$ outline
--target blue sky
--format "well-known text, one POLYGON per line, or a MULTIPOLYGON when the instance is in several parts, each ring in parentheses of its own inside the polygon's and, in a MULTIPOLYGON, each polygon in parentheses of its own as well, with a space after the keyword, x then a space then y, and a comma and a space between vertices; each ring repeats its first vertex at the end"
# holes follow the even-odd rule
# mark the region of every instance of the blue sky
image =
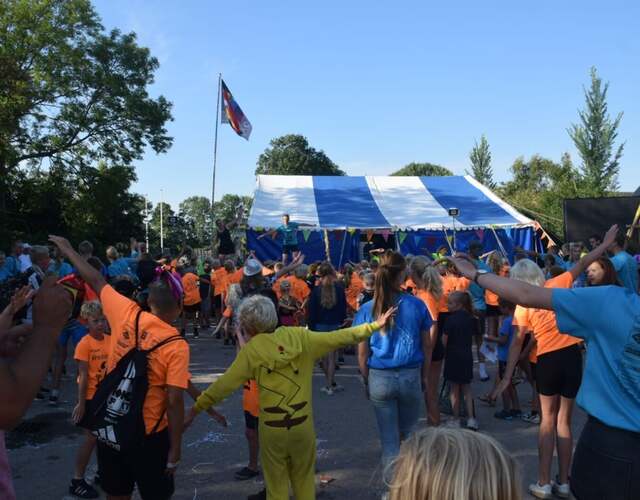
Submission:
POLYGON ((106 27, 136 32, 142 45, 148 46, 161 63, 151 93, 164 95, 174 103, 174 121, 168 125, 175 144, 167 154, 157 155, 151 151, 136 165, 139 180, 134 189, 157 203, 162 188, 165 200, 174 206, 190 195, 210 196, 217 81, 219 71, 252 124, 253 132, 249 143, 237 136, 227 124, 220 127, 216 199, 226 193, 251 194, 255 184, 254 173, 257 158, 273 137, 294 132, 307 136, 311 145, 324 151, 350 175, 385 175, 414 160, 441 164, 462 175, 469 166, 468 154, 475 140, 485 133, 491 146, 495 178, 500 181, 508 179, 508 170, 516 157, 538 154, 557 160, 567 150, 577 164, 579 160, 565 129, 577 119, 577 109, 583 106, 582 86, 589 84, 589 67, 596 66, 602 78, 610 82, 609 109, 612 114, 625 111, 618 137, 626 142, 620 178, 622 190, 635 190, 640 184, 640 2, 546 1, 532 3, 505 1, 479 2, 401 2, 344 1, 304 2, 296 1, 246 2, 101 0, 94 3, 106 27))

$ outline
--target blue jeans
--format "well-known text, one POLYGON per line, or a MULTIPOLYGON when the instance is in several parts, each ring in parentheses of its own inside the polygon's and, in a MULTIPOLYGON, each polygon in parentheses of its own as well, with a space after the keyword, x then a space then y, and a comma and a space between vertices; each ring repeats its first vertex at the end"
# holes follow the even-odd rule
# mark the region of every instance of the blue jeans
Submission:
POLYGON ((418 420, 424 400, 421 385, 421 368, 399 368, 382 370, 374 369, 369 369, 369 393, 370 399, 373 404, 381 441, 383 466, 385 467, 398 455, 401 439, 406 439, 412 432, 418 420))

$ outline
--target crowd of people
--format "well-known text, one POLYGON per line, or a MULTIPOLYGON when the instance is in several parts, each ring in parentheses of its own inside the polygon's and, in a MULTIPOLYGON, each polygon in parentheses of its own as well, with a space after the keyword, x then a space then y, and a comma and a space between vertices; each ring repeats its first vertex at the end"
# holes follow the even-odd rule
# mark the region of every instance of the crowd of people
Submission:
MULTIPOLYGON (((451 256, 443 246, 430 255, 405 256, 393 251, 371 252, 372 258, 335 268, 329 261, 307 263, 296 243, 297 225, 286 216, 278 230, 284 237, 283 261, 261 262, 253 252, 239 261, 224 237, 229 227, 219 220, 220 246, 217 256, 199 256, 187 247, 177 255, 152 255, 133 238, 125 255, 114 246, 106 248, 104 262, 87 240, 75 247, 62 237, 51 235, 49 245, 28 245, 16 240, 8 256, 0 253, 0 299, 6 303, 0 319, 0 389, 5 406, 0 410, 0 429, 7 430, 18 423, 34 398, 57 405, 63 372, 77 373, 78 400, 71 419, 86 430, 70 479, 69 493, 80 498, 98 498, 97 484, 113 499, 129 499, 136 486, 142 499, 171 498, 181 457, 182 433, 202 411, 224 426, 227 419, 213 408, 241 386, 249 463, 234 475, 240 481, 264 475, 265 489, 249 498, 288 499, 290 487, 296 499, 315 499, 315 443, 312 374, 318 364, 325 375, 320 398, 346 390, 335 379, 344 355, 353 352, 377 423, 386 490, 383 496, 396 500, 437 498, 518 499, 522 496, 516 461, 492 438, 481 433, 474 401, 493 406, 500 396, 503 404, 494 417, 506 421, 518 419, 539 427, 538 480, 527 489, 534 497, 619 498, 640 498, 640 334, 638 330, 638 261, 625 251, 625 238, 615 226, 602 237, 591 237, 589 247, 573 245, 561 251, 551 244, 543 255, 518 249, 510 259, 498 250, 485 253, 481 243, 473 240, 463 254, 451 256), (189 356, 204 331, 238 351, 225 374, 201 393, 190 381, 189 356), (575 398, 589 416, 574 452, 571 428, 575 398), (524 412, 516 384, 525 380, 531 392, 531 410, 524 412), (99 475, 91 482, 84 476, 95 449, 99 475), (475 375, 488 386, 486 393, 473 395, 470 385, 475 375), (557 477, 551 477, 554 448, 558 458, 557 477), (492 386, 487 364, 498 363, 492 386), (184 392, 195 402, 185 412, 184 392), (423 411, 427 417, 427 427, 417 425, 423 411), (66 362, 70 346, 76 365, 66 362), (50 370, 50 385, 42 382, 50 370)), ((0 430, 0 498, 14 498, 3 440, 0 430)))

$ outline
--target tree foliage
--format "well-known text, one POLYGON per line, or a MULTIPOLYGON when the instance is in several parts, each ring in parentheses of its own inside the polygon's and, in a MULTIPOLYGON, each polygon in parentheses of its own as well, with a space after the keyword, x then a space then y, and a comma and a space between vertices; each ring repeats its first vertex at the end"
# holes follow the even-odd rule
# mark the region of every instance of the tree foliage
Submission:
POLYGON ((56 171, 83 173, 86 167, 104 159, 109 165, 128 165, 134 160, 141 158, 147 146, 159 153, 167 150, 172 143, 164 124, 171 119, 171 104, 163 97, 151 98, 146 89, 153 81, 158 62, 147 49, 137 45, 135 33, 123 34, 117 30, 106 33, 89 0, 22 0, 11 2, 3 1, 0 13, 0 124, 0 211, 11 210, 6 195, 8 178, 20 168, 46 166, 56 171))
POLYGON ((512 179, 499 187, 498 192, 507 201, 516 208, 532 218, 536 219, 558 234, 563 234, 563 199, 579 197, 581 193, 579 186, 580 177, 568 154, 564 154, 561 159, 560 164, 535 154, 528 161, 521 157, 516 160, 511 168, 512 179))
POLYGON ((293 134, 289 134, 273 139, 268 147, 258 158, 255 174, 282 175, 346 175, 323 151, 317 150, 310 146, 305 136, 293 134))
POLYGON ((222 199, 214 204, 214 210, 215 218, 228 222, 236 221, 239 226, 246 226, 253 199, 251 196, 242 196, 234 194, 225 194, 222 199))
POLYGON ((412 162, 390 175, 395 176, 452 176, 453 174, 450 170, 437 164, 412 162))
POLYGON ((179 213, 187 227, 193 227, 192 239, 197 247, 204 247, 211 244, 212 234, 212 222, 211 203, 208 197, 201 196, 192 196, 181 202, 179 206, 179 213))
POLYGON ((470 175, 479 182, 491 189, 495 189, 496 185, 493 179, 493 172, 491 164, 491 154, 488 142, 484 134, 480 138, 480 144, 476 141, 469 155, 471 166, 471 171, 470 175))
POLYGON ((571 126, 568 132, 582 160, 580 167, 585 195, 590 196, 606 196, 609 192, 618 190, 619 161, 623 153, 624 143, 615 147, 619 125, 623 115, 622 111, 612 120, 608 114, 607 95, 609 83, 603 84, 595 68, 591 68, 590 76, 591 82, 590 88, 584 90, 586 109, 578 111, 580 122, 571 126))

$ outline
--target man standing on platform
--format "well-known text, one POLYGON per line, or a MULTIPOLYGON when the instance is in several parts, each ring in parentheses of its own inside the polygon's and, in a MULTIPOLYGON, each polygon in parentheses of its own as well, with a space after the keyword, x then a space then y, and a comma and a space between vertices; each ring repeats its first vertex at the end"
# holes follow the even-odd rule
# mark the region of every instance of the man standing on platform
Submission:
POLYGON ((299 223, 290 221, 289 214, 283 214, 282 219, 283 224, 276 229, 265 233, 259 236, 258 240, 268 235, 273 236, 278 233, 282 234, 283 238, 282 259, 283 264, 286 265, 289 254, 290 252, 292 260, 294 260, 299 256, 300 252, 298 245, 298 239, 297 235, 300 224, 299 223))

